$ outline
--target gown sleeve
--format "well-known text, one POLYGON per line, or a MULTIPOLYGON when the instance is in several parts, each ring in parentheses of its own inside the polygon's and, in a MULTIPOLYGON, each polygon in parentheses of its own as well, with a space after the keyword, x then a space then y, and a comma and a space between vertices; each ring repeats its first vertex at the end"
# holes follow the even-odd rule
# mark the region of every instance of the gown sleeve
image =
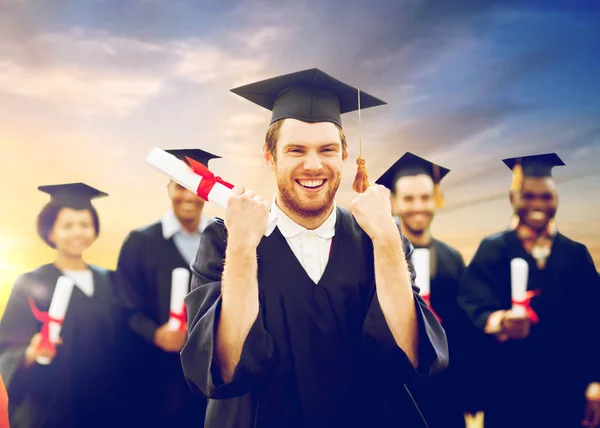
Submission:
POLYGON ((27 301, 27 297, 32 295, 35 286, 27 274, 18 278, 12 290, 4 313, 0 322, 0 374, 7 390, 15 403, 27 392, 29 381, 47 371, 45 367, 35 364, 27 369, 23 367, 25 352, 33 336, 39 332, 40 324, 35 318, 27 301))
POLYGON ((127 237, 123 244, 119 255, 116 273, 117 290, 117 294, 120 305, 124 308, 128 323, 132 330, 144 338, 148 342, 153 343, 154 335, 159 325, 146 315, 143 310, 144 294, 146 291, 144 280, 144 265, 141 257, 144 253, 145 249, 141 238, 136 232, 132 232, 127 237))
MULTIPOLYGON (((419 364, 415 370, 405 352, 398 346, 386 321, 378 300, 375 289, 371 298, 371 302, 363 326, 363 337, 367 349, 375 350, 375 363, 381 363, 386 372, 400 370, 405 372, 402 377, 419 376, 433 376, 444 370, 448 365, 448 345, 446 335, 439 321, 419 294, 419 290, 415 283, 416 273, 411 260, 411 254, 414 249, 412 245, 401 233, 403 248, 407 262, 413 291, 413 296, 417 317, 419 342, 418 346, 419 364)), ((397 220, 397 225, 400 231, 400 225, 397 220)))
POLYGON ((483 332, 485 329, 488 318, 492 313, 505 308, 501 299, 494 290, 498 289, 498 278, 491 268, 502 264, 501 253, 491 240, 485 238, 481 243, 466 270, 460 285, 458 301, 461 306, 465 311, 473 325, 483 332))
POLYGON ((188 338, 181 354, 182 368, 189 385, 209 398, 216 399, 224 399, 242 396, 267 379, 275 365, 275 355, 272 336, 265 329, 263 317, 263 304, 260 304, 257 318, 250 330, 243 346, 240 360, 234 371, 232 380, 226 384, 222 379, 219 368, 214 356, 216 335, 221 306, 221 282, 227 237, 223 222, 219 219, 213 219, 207 226, 202 235, 196 259, 192 266, 193 275, 192 282, 192 290, 185 299, 188 317, 188 338))
POLYGON ((571 330, 574 336, 577 336, 577 342, 580 348, 579 354, 587 361, 581 361, 581 367, 587 371, 584 374, 586 382, 600 382, 600 363, 598 356, 600 353, 600 345, 598 341, 598 318, 600 299, 600 278, 588 249, 581 244, 577 258, 580 262, 580 267, 573 274, 575 281, 577 285, 575 289, 577 294, 576 298, 579 303, 572 308, 574 313, 572 316, 575 321, 571 330))

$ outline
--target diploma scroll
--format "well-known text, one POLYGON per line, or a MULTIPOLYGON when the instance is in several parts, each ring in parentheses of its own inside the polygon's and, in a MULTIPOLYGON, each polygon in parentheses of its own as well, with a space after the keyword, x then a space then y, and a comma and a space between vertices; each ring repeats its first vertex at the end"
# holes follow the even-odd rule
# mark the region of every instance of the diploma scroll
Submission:
POLYGON ((419 294, 427 304, 438 320, 441 321, 441 319, 433 309, 431 305, 430 290, 430 250, 427 248, 414 248, 411 258, 416 275, 415 280, 415 284, 419 289, 419 294))
MULTIPOLYGON (((231 194, 231 189, 233 186, 217 177, 199 162, 192 163, 192 169, 183 162, 167 152, 159 148, 155 148, 151 150, 146 159, 149 164, 185 188, 193 192, 206 201, 214 203, 226 210, 227 202, 231 194)), ((272 212, 269 215, 267 231, 264 236, 270 236, 276 225, 276 218, 272 212)))
POLYGON ((415 269, 416 275, 415 281, 416 285, 420 290, 420 295, 423 297, 430 295, 430 253, 428 248, 415 248, 413 251, 411 260, 415 269))
MULTIPOLYGON (((44 348, 54 349, 54 345, 58 340, 60 336, 62 325, 71 297, 74 285, 74 280, 66 276, 60 276, 57 281, 48 313, 37 310, 31 299, 30 304, 35 317, 43 323, 41 334, 42 338, 38 346, 44 348)), ((38 364, 47 365, 51 363, 51 359, 46 357, 39 356, 35 359, 38 364)))
POLYGON ((526 308, 523 303, 526 299, 527 290, 529 265, 523 258, 516 258, 511 260, 510 267, 511 265, 511 286, 512 310, 517 316, 526 317, 526 308))
POLYGON ((184 299, 189 290, 190 273, 188 269, 184 268, 177 268, 172 271, 170 306, 170 316, 168 324, 170 329, 175 331, 184 329, 187 322, 186 316, 186 312, 184 303, 184 299))

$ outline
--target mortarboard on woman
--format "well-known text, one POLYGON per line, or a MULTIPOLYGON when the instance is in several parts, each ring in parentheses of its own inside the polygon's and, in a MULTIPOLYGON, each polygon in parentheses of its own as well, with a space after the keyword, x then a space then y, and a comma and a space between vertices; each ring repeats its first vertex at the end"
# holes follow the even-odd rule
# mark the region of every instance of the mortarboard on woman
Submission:
POLYGON ((59 184, 37 188, 51 195, 51 199, 40 211, 37 222, 37 231, 42 240, 56 251, 55 260, 19 277, 13 288, 0 324, 0 371, 10 398, 10 421, 13 428, 95 427, 118 426, 114 411, 118 395, 114 385, 114 345, 116 340, 118 317, 108 270, 84 262, 83 253, 95 242, 100 230, 99 215, 90 200, 107 194, 82 183, 59 184), (53 336, 52 329, 60 325, 60 337, 53 336), (62 312, 62 318, 57 317, 57 312, 62 312))

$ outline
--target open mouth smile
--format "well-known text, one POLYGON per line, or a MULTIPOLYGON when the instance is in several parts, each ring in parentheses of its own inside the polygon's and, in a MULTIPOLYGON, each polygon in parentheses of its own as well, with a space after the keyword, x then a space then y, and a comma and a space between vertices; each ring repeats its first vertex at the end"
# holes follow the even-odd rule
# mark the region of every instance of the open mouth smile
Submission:
POLYGON ((318 190, 323 187, 323 186, 326 181, 325 179, 299 179, 295 181, 305 189, 312 191, 317 190, 318 190))

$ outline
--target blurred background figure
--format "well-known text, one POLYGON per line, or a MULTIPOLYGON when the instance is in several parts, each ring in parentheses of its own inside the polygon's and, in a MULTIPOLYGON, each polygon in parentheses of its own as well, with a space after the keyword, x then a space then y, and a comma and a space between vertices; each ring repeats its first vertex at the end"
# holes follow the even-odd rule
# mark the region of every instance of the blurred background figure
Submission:
POLYGON ((446 332, 450 354, 449 367, 437 377, 430 379, 422 379, 411 389, 430 427, 435 428, 450 427, 465 428, 464 412, 477 413, 476 397, 474 385, 474 368, 477 332, 470 324, 466 315, 457 301, 459 283, 464 271, 465 265, 461 254, 454 248, 432 236, 431 227, 436 211, 445 205, 440 186, 441 180, 451 171, 408 151, 390 167, 376 182, 390 188, 393 214, 400 218, 403 232, 415 248, 412 259, 417 275, 416 282, 421 294, 438 316, 446 332))
POLYGON ((558 206, 558 196, 552 174, 552 167, 565 165, 556 153, 548 153, 503 160, 513 172, 513 181, 509 195, 515 216, 508 230, 483 239, 468 267, 462 283, 459 300, 475 326, 493 339, 486 356, 486 379, 485 428, 548 426, 574 428, 582 425, 595 427, 600 425, 600 369, 598 331, 598 316, 600 304, 600 283, 594 263, 586 246, 567 237, 558 231, 554 222, 558 206), (525 284, 523 297, 516 294, 517 283, 525 284))
MULTIPOLYGON (((136 423, 149 427, 202 427, 207 400, 203 397, 193 394, 183 375, 179 354, 187 338, 187 320, 185 314, 173 314, 171 308, 174 270, 183 269, 189 274, 191 262, 195 259, 202 232, 209 218, 202 214, 205 202, 193 193, 173 181, 167 183, 167 191, 172 206, 159 221, 131 232, 124 241, 119 256, 117 272, 122 303, 126 309, 128 322, 133 334, 125 349, 128 359, 127 369, 124 375, 128 380, 132 406, 137 409, 136 423), (183 323, 174 328, 169 320, 179 315, 183 323)), ((186 155, 208 167, 208 160, 220 157, 198 149, 166 150, 184 162, 186 155)), ((190 275, 186 276, 185 293, 189 292, 190 275)))
POLYGON ((90 200, 107 194, 82 183, 71 183, 51 186, 40 186, 39 190, 51 194, 51 200, 39 213, 37 230, 41 239, 55 250, 55 260, 19 277, 13 288, 4 314, 0 322, 0 371, 8 392, 11 428, 121 427, 119 415, 126 405, 122 399, 115 374, 118 358, 116 348, 120 319, 108 270, 84 262, 83 254, 95 241, 100 231, 99 215, 90 200), (59 340, 51 342, 53 311, 64 313, 64 319, 55 319, 62 325, 59 340))

